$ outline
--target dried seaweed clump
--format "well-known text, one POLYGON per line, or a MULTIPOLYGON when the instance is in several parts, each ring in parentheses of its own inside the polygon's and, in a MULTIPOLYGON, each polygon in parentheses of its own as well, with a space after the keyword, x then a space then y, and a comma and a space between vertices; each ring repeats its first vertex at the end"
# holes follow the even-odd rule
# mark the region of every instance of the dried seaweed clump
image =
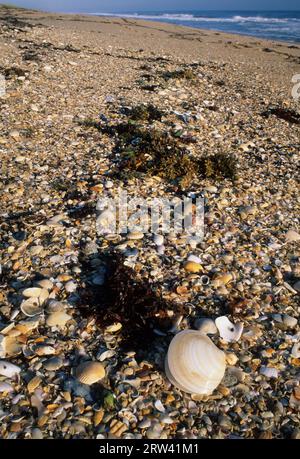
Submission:
POLYGON ((149 121, 149 122, 157 120, 157 121, 161 121, 162 115, 163 117, 163 112, 158 109, 158 108, 151 104, 145 105, 141 104, 136 106, 131 109, 129 115, 132 120, 139 121, 149 121))
POLYGON ((150 284, 148 280, 143 278, 142 275, 131 268, 125 265, 122 256, 117 254, 112 254, 106 259, 107 274, 106 281, 103 286, 98 287, 94 290, 85 291, 82 297, 85 301, 86 306, 82 306, 81 309, 84 315, 91 315, 96 317, 98 322, 101 327, 117 322, 122 323, 122 336, 125 344, 128 339, 131 346, 137 343, 140 345, 145 344, 153 339, 153 328, 169 325, 169 321, 167 312, 171 310, 179 314, 183 312, 184 307, 181 305, 175 305, 163 299, 159 288, 150 284), (84 299, 84 294, 87 295, 84 299))
POLYGON ((100 130, 100 123, 91 118, 87 118, 83 119, 77 119, 78 125, 82 126, 86 128, 94 128, 100 130))
POLYGON ((237 176, 237 171, 236 162, 235 158, 231 155, 223 153, 217 153, 200 159, 198 162, 198 173, 206 178, 216 179, 227 178, 233 180, 235 180, 237 176))
POLYGON ((162 73, 162 77, 166 80, 173 79, 182 79, 191 80, 195 79, 195 75, 193 71, 190 69, 181 69, 179 70, 171 71, 167 71, 162 73))
POLYGON ((278 118, 289 122, 293 124, 300 124, 300 114, 293 110, 287 109, 280 107, 272 107, 274 108, 270 108, 262 113, 261 114, 262 116, 267 117, 274 115, 278 118))
POLYGON ((142 173, 153 176, 159 176, 169 181, 176 181, 183 186, 195 176, 195 166, 194 161, 190 157, 186 149, 181 146, 176 140, 169 136, 169 134, 156 129, 148 130, 144 129, 136 125, 130 123, 128 124, 120 124, 114 128, 119 137, 117 147, 122 156, 121 163, 118 164, 118 169, 124 173, 124 171, 132 173, 142 173))

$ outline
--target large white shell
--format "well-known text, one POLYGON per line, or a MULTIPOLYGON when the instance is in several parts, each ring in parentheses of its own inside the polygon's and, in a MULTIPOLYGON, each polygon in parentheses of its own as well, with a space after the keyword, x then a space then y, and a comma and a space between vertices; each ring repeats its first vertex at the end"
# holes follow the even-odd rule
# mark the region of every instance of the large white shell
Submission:
POLYGON ((220 336, 223 340, 227 342, 231 342, 238 341, 240 338, 242 334, 243 330, 243 324, 241 323, 234 324, 231 322, 229 320, 226 316, 220 316, 222 317, 218 317, 215 321, 216 326, 219 330, 220 336))
POLYGON ((226 365, 224 352, 217 348, 211 340, 206 335, 194 330, 186 330, 177 334, 170 343, 165 363, 166 374, 171 383, 180 389, 188 393, 207 395, 211 394, 220 383, 224 375, 226 365))
POLYGON ((21 369, 21 368, 9 362, 4 360, 0 360, 0 375, 5 376, 9 378, 12 378, 20 373, 21 369))

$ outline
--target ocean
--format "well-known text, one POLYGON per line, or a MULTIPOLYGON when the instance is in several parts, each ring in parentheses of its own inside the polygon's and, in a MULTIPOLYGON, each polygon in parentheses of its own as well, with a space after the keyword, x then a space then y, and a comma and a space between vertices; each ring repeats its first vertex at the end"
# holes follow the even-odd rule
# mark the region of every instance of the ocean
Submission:
POLYGON ((300 42, 300 11, 216 11, 189 11, 179 12, 152 12, 144 13, 140 12, 132 13, 93 13, 97 15, 114 16, 129 18, 134 18, 176 24, 202 29, 207 29, 231 33, 235 33, 268 39, 292 42, 300 42))

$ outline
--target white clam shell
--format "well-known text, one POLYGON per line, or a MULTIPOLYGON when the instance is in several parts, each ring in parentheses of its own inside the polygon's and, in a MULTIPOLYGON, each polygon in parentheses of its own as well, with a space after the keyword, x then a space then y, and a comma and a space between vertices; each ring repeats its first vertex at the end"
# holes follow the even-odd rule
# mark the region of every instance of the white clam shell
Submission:
POLYGON ((0 375, 10 378, 12 378, 20 373, 21 369, 21 368, 9 362, 4 360, 0 360, 0 375))
POLYGON ((204 334, 194 330, 186 330, 177 334, 170 343, 165 363, 166 374, 171 383, 185 392, 194 394, 207 395, 211 394, 220 383, 224 375, 226 366, 225 359, 225 353, 216 347, 212 341, 204 334))
POLYGON ((38 287, 31 287, 33 288, 28 288, 22 291, 24 297, 29 298, 38 298, 40 295, 42 291, 42 288, 38 287))
POLYGON ((220 336, 223 340, 227 342, 231 342, 238 341, 240 338, 242 334, 243 330, 243 325, 242 323, 234 324, 225 316, 220 316, 222 317, 218 317, 215 321, 216 326, 219 330, 220 336))
POLYGON ((41 308, 39 299, 35 297, 32 297, 22 302, 20 308, 23 313, 28 317, 33 317, 42 313, 43 309, 41 308))

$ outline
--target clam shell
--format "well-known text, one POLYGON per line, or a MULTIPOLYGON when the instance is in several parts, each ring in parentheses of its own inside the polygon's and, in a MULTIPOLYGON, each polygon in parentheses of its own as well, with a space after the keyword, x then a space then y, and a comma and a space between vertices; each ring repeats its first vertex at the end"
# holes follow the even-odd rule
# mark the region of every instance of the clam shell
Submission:
POLYGON ((243 325, 242 323, 234 324, 231 322, 229 320, 226 316, 220 316, 222 317, 218 317, 215 321, 216 326, 219 330, 220 336, 224 341, 229 342, 238 341, 240 338, 242 334, 243 330, 243 325))
POLYGON ((20 308, 23 313, 28 317, 33 317, 38 315, 42 313, 43 309, 41 308, 39 300, 35 297, 32 297, 22 302, 20 308))
POLYGON ((105 370, 103 366, 100 362, 96 362, 88 361, 90 362, 85 362, 79 365, 76 371, 76 377, 81 383, 89 385, 93 384, 102 379, 105 377, 105 370))
POLYGON ((38 298, 40 295, 42 291, 42 288, 36 287, 31 287, 33 288, 28 288, 26 289, 22 292, 24 297, 29 298, 38 298))
POLYGON ((5 376, 9 378, 12 378, 20 373, 21 369, 21 368, 9 362, 4 360, 0 360, 0 375, 5 376))
POLYGON ((185 392, 202 395, 210 395, 220 383, 225 373, 225 356, 224 352, 217 348, 211 340, 205 335, 197 331, 191 330, 186 330, 177 334, 173 339, 170 344, 166 358, 165 365, 166 374, 171 383, 185 392))
POLYGON ((68 321, 72 319, 72 317, 63 311, 57 311, 52 313, 47 317, 46 322, 46 324, 50 327, 64 327, 68 321))

